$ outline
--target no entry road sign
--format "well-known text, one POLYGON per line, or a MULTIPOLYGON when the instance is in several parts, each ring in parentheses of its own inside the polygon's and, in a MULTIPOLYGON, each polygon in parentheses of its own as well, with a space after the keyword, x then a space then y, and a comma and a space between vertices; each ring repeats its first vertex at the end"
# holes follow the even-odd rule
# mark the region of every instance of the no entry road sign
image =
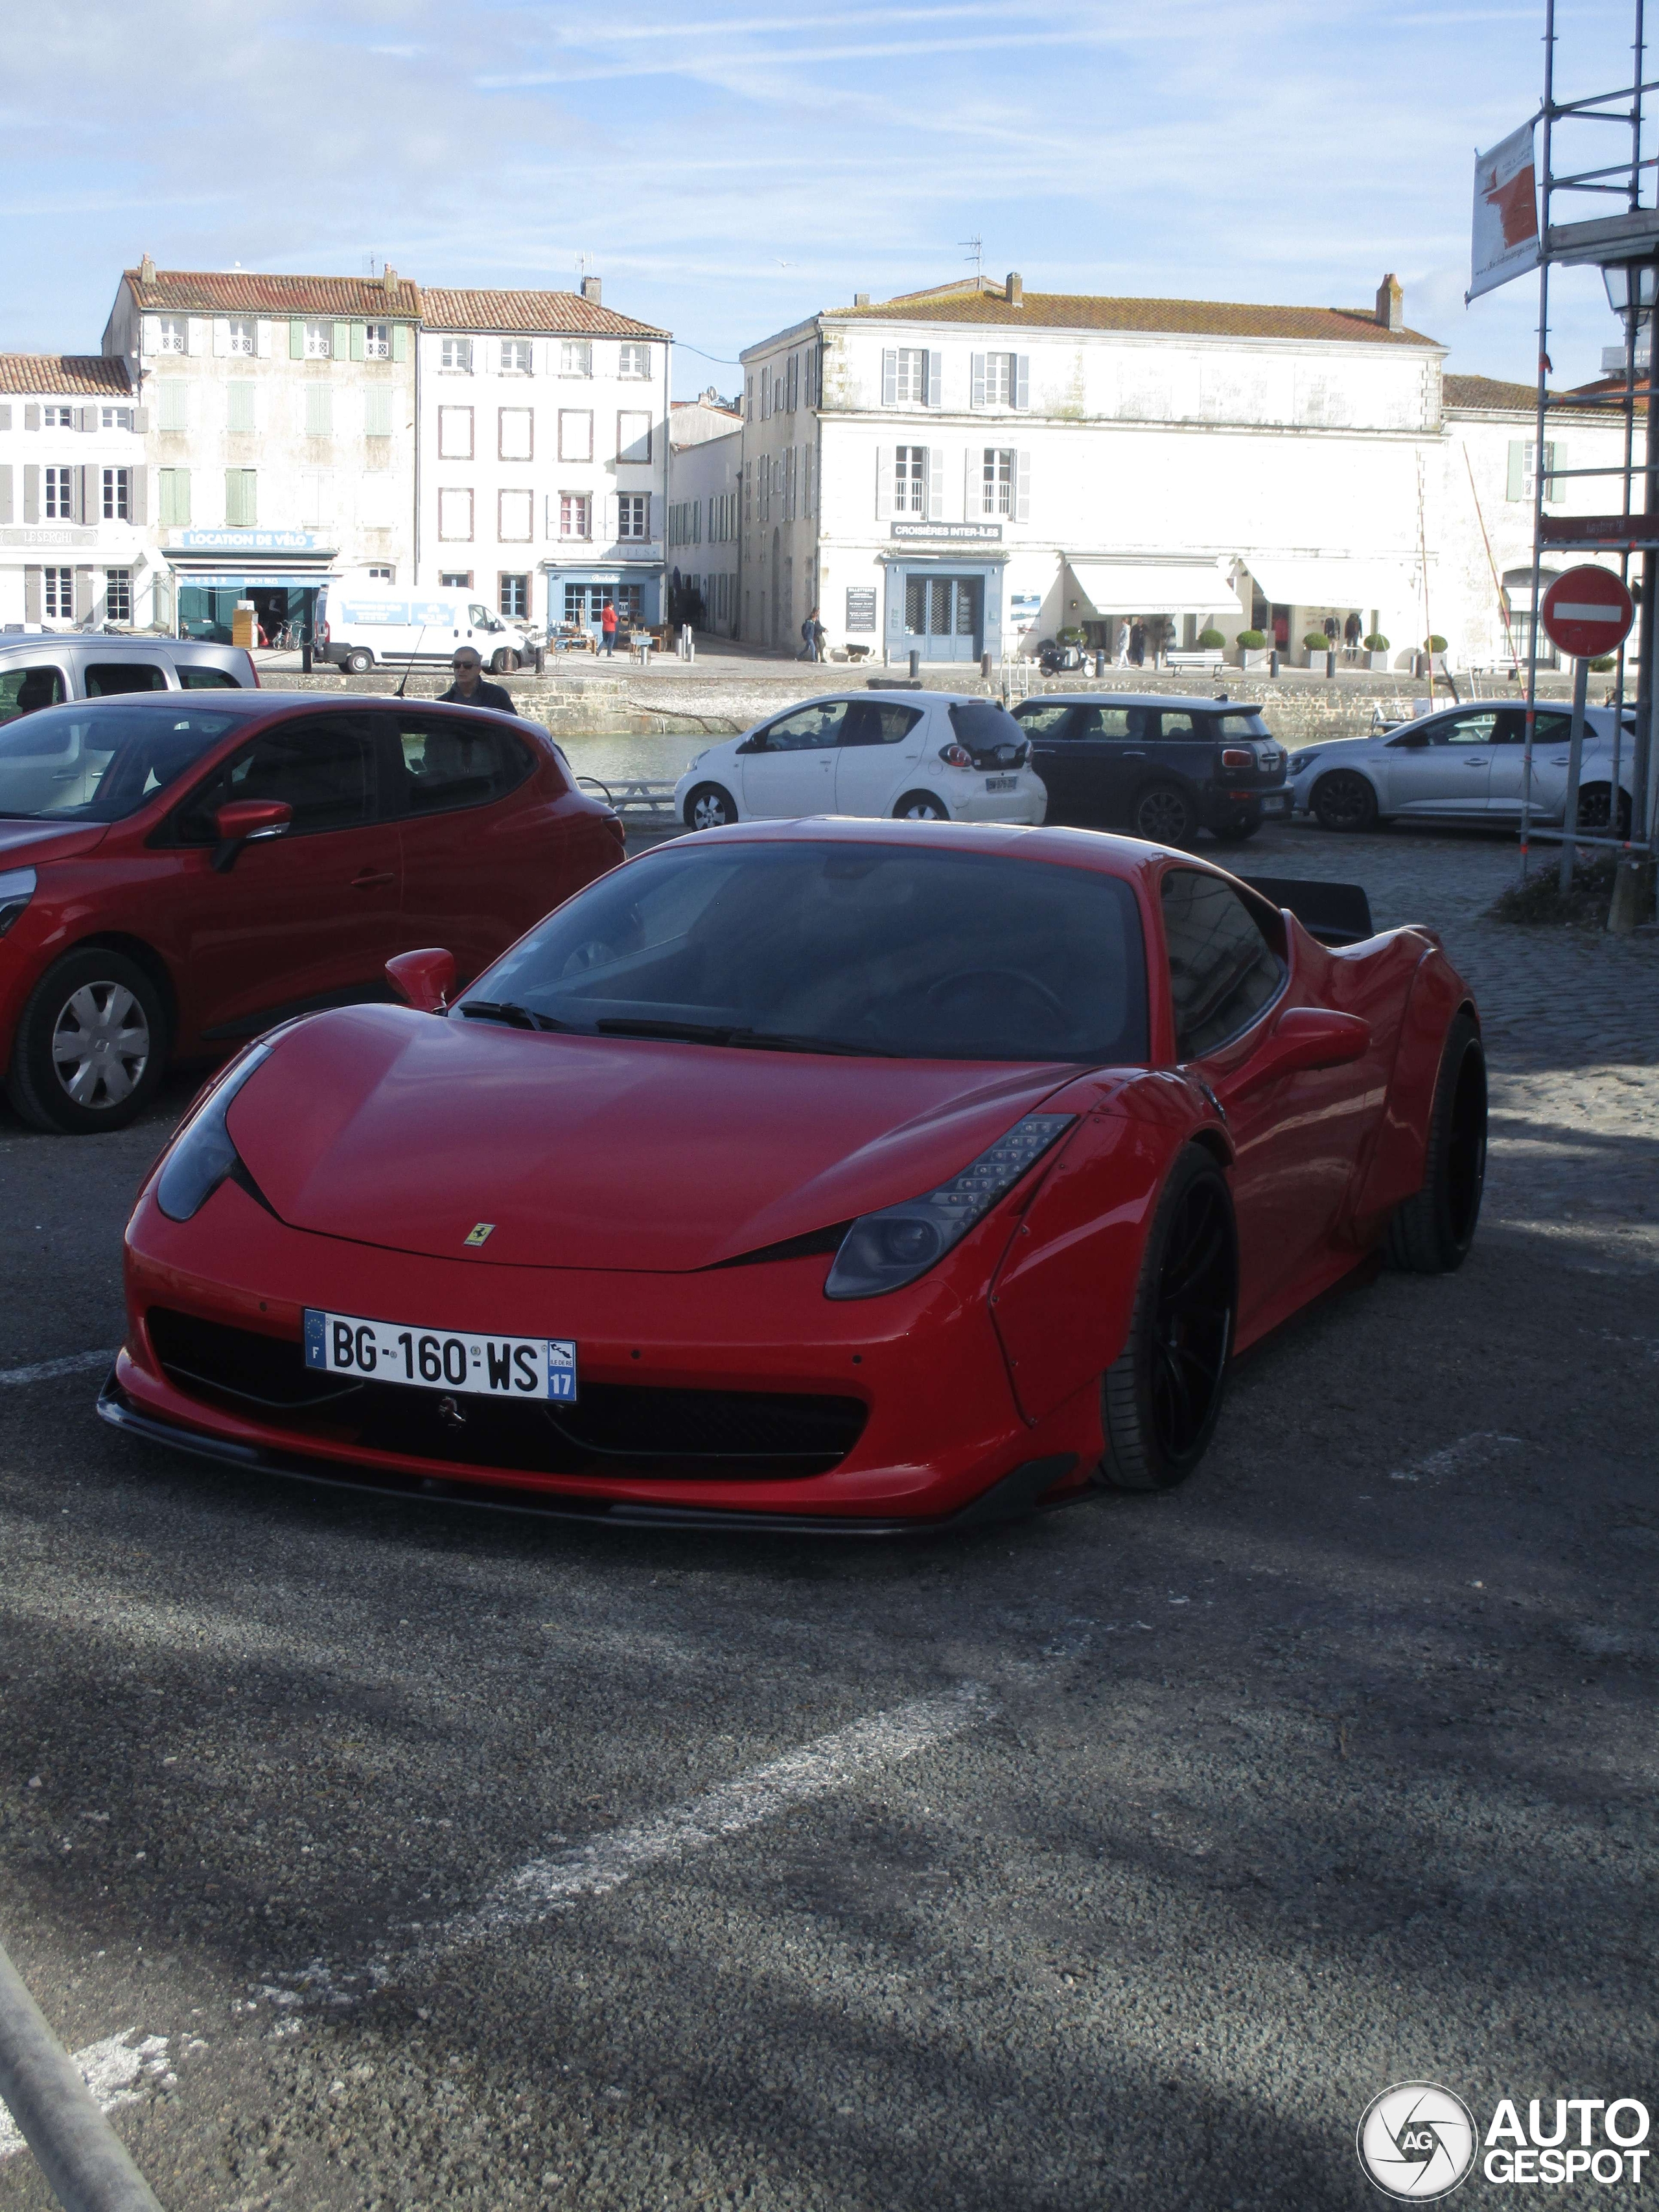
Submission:
POLYGON ((1541 611, 1544 629, 1559 651, 1574 659, 1595 659, 1615 653, 1632 627, 1634 610, 1630 592, 1617 575, 1597 567, 1584 565, 1569 570, 1553 583, 1544 596, 1541 611))

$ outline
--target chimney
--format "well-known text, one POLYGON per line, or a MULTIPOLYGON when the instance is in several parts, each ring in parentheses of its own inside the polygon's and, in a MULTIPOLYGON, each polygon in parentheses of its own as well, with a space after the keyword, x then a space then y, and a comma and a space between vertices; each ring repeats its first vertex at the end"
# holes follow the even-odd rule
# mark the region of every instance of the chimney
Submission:
POLYGON ((602 304, 602 279, 596 276, 583 276, 580 285, 580 296, 595 305, 602 304))
POLYGON ((862 308, 870 306, 871 295, 868 292, 860 292, 854 295, 854 304, 855 307, 862 308))
POLYGON ((155 286, 156 279, 156 269, 152 256, 146 251, 142 258, 139 273, 141 284, 147 288, 155 286))
POLYGON ((381 279, 381 286, 386 297, 392 300, 398 295, 398 281, 396 270, 390 264, 384 265, 381 279))
POLYGON ((1006 303, 1017 306, 1023 306, 1023 281, 1019 273, 1011 271, 1006 276, 1005 288, 1005 297, 1006 303))
POLYGON ((1391 331, 1398 331, 1403 329, 1403 292, 1396 276, 1390 273, 1386 275, 1376 295, 1375 320, 1379 326, 1391 331))

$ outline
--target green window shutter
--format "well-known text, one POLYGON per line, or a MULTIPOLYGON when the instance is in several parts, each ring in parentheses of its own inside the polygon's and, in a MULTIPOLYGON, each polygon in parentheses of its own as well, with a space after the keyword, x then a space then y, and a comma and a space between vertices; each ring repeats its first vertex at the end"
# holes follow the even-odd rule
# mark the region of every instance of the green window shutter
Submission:
POLYGON ((250 381, 236 380, 227 384, 227 427, 231 432, 246 433, 255 429, 255 387, 250 381))
POLYGON ((1510 441, 1508 447, 1506 497, 1509 501, 1518 501, 1522 499, 1524 489, 1524 441, 1510 441))
POLYGON ((227 526, 249 528, 255 527, 257 520, 256 471, 247 469, 228 469, 225 473, 225 516, 227 526))
POLYGON ((301 360, 305 356, 305 325, 302 319, 291 317, 289 326, 289 351, 290 359, 301 360))
POLYGON ((392 331, 392 358, 394 362, 401 363, 407 361, 409 349, 409 326, 403 323, 394 323, 392 331))
POLYGON ((341 360, 348 358, 351 340, 351 326, 343 321, 336 321, 333 325, 331 352, 333 359, 341 360))
POLYGON ((1567 463, 1567 449, 1564 441, 1557 440, 1546 446, 1546 470, 1545 498, 1547 502, 1560 502, 1567 497, 1569 486, 1550 472, 1565 469, 1567 463))
POLYGON ((162 432, 183 432, 188 430, 188 386, 183 379, 166 379, 159 380, 157 386, 159 427, 162 432))
POLYGON ((355 321, 349 325, 349 358, 354 362, 362 362, 366 357, 366 327, 362 323, 355 321))
POLYGON ((191 472, 187 468, 171 468, 160 470, 160 505, 159 523, 161 527, 188 527, 191 522, 191 472))
POLYGON ((392 429, 392 390, 384 386, 375 386, 365 392, 365 434, 373 436, 390 435, 392 429))

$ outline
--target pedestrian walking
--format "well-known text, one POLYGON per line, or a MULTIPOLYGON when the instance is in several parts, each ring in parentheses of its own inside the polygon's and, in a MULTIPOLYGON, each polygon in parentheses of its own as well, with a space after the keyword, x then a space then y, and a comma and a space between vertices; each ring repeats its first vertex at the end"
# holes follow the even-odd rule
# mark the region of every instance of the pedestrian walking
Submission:
POLYGON ((603 651, 607 657, 613 657, 617 628, 617 617, 614 604, 607 599, 603 606, 600 620, 603 651))
POLYGON ((1334 614, 1330 614, 1325 617, 1322 625, 1323 632, 1330 649, 1334 650, 1339 635, 1339 627, 1334 614))
POLYGON ((1120 618, 1116 636, 1115 662, 1116 666, 1122 667, 1128 665, 1131 643, 1131 627, 1127 618, 1120 618))
POLYGON ((517 714, 512 696, 503 686, 483 680, 482 658, 472 647, 460 647, 453 655, 452 665, 454 679, 450 688, 440 696, 443 702, 488 708, 511 714, 517 714))
POLYGON ((797 658, 814 663, 817 658, 814 633, 817 609, 812 609, 804 619, 800 626, 802 646, 797 658))
POLYGON ((1131 626, 1129 643, 1129 663, 1137 668, 1144 667, 1147 639, 1146 624, 1138 617, 1131 626))
POLYGON ((815 659, 823 663, 827 658, 828 647, 827 632, 815 608, 812 617, 812 627, 815 659))
POLYGON ((1363 625, 1358 611, 1350 611, 1344 624, 1343 635, 1346 652, 1351 656, 1356 653, 1361 643, 1363 632, 1363 625))

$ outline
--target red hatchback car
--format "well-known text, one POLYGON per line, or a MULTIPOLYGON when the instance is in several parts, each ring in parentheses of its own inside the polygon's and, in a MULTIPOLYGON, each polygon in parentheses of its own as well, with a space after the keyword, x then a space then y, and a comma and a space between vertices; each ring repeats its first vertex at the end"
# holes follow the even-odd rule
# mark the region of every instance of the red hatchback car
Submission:
POLYGON ((341 704, 293 693, 223 691, 77 702, 18 718, 0 729, 0 1062, 14 1105, 37 1127, 77 1133, 118 1127, 143 1110, 168 1059, 216 1058, 289 1015, 390 996, 384 966, 398 952, 438 940, 454 950, 460 976, 476 975, 535 921, 623 859, 623 830, 611 811, 580 792, 559 750, 539 726, 485 710, 393 698, 341 704))

